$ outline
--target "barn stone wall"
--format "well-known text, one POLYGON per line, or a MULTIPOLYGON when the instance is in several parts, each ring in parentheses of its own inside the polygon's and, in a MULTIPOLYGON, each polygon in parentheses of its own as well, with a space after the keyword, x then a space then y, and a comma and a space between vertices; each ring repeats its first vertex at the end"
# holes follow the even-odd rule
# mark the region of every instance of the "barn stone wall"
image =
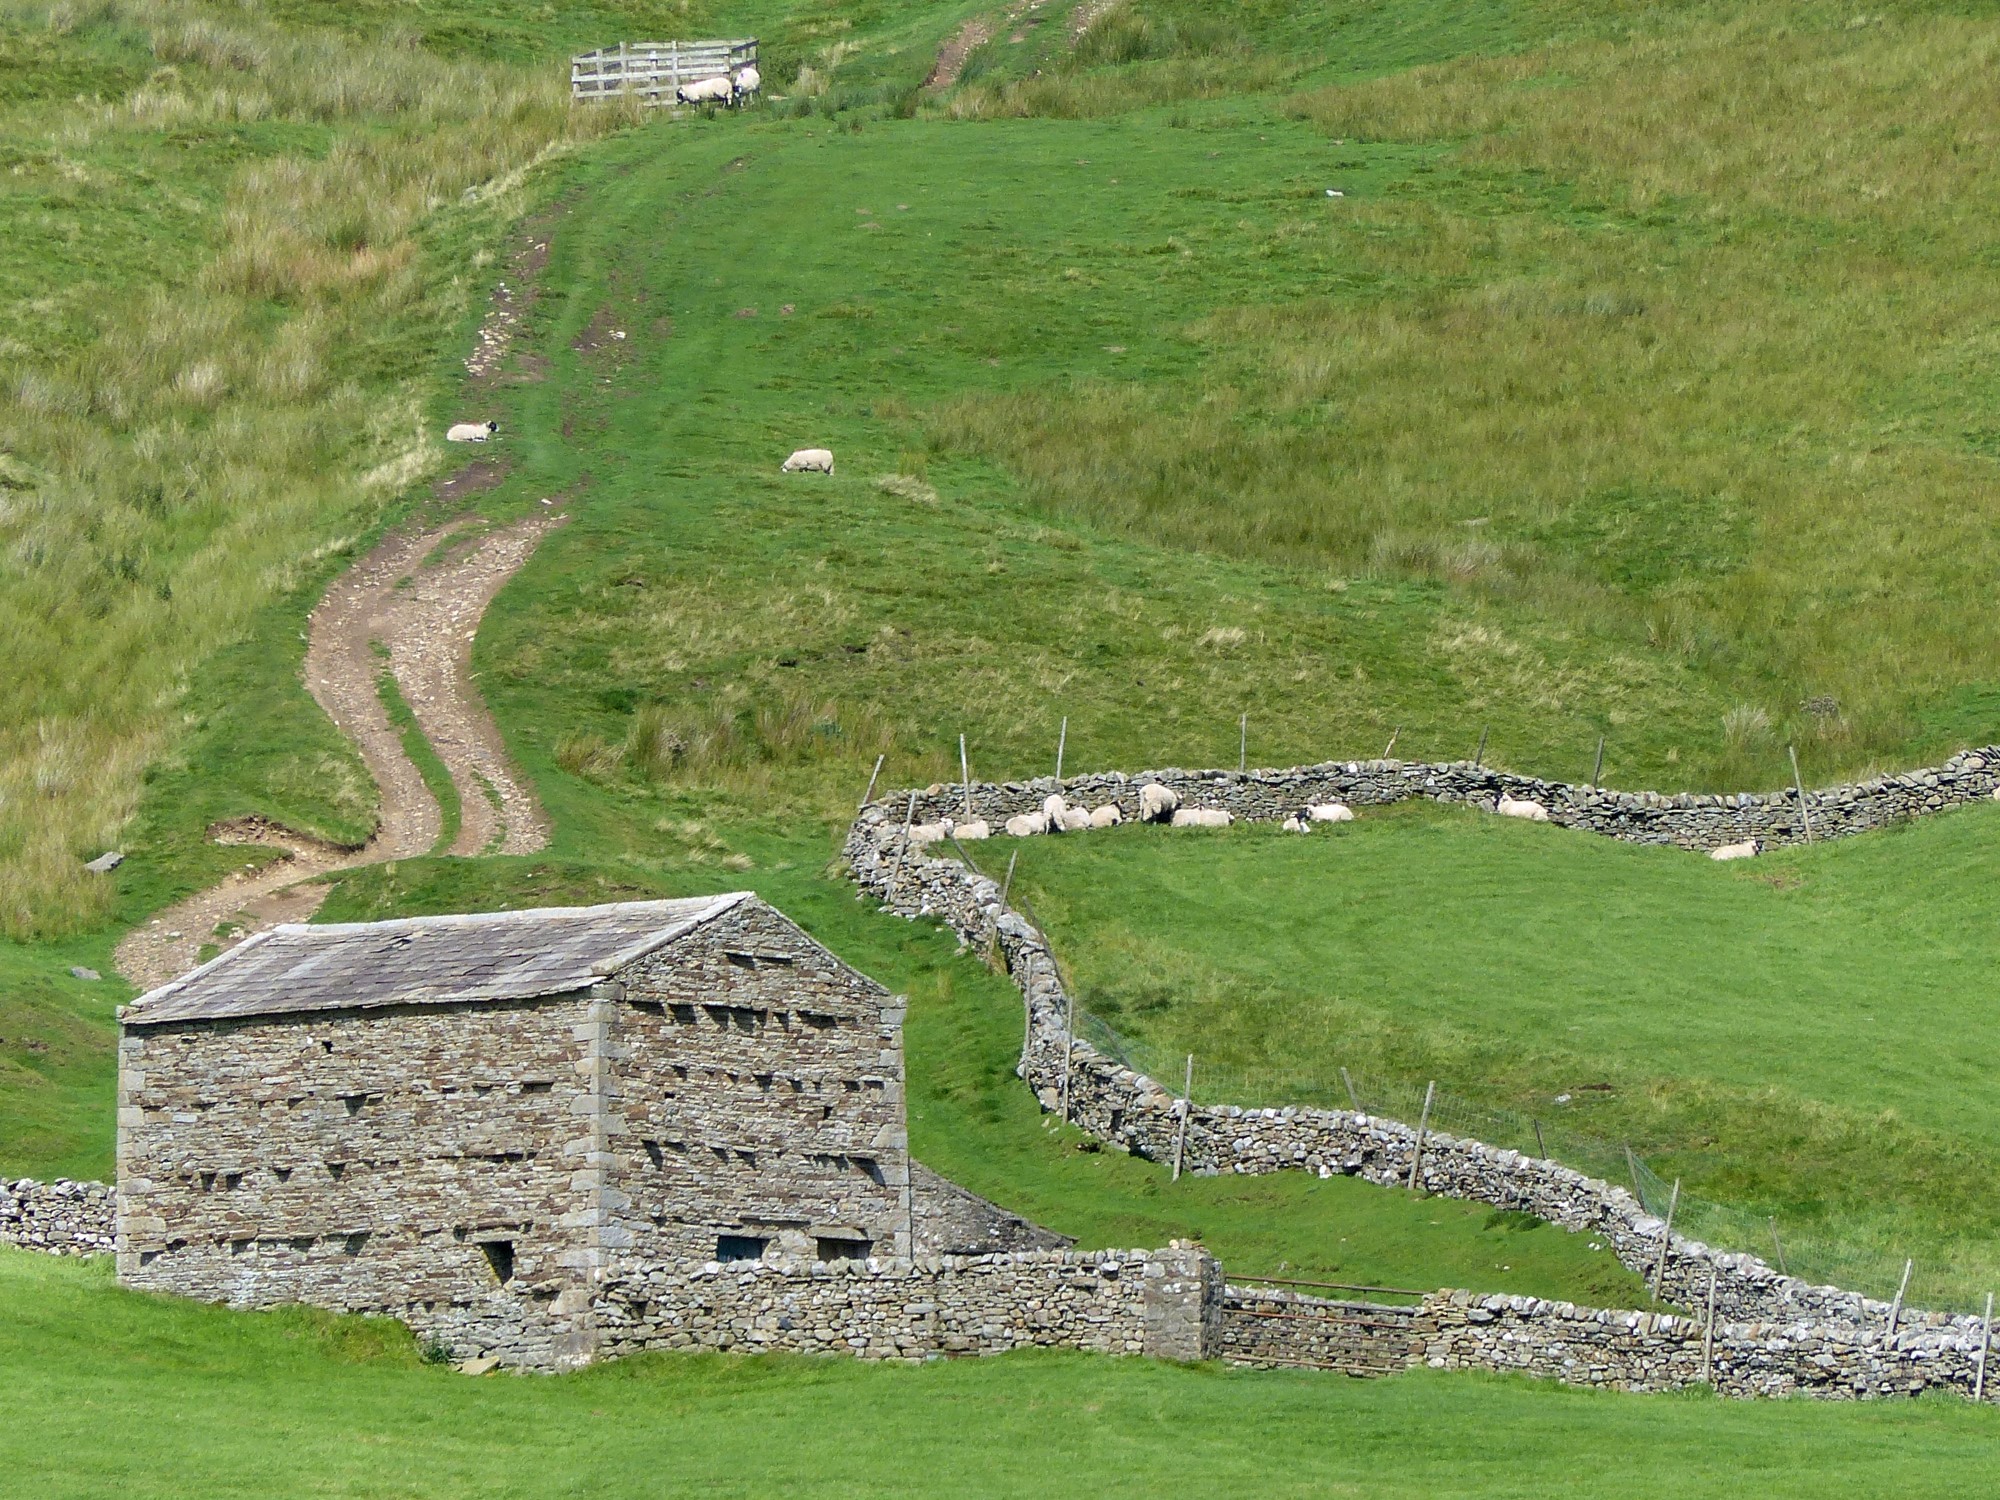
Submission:
POLYGON ((774 1254, 813 1258, 824 1249, 863 1256, 909 1254, 910 1196, 901 1040, 902 1004, 882 987, 847 967, 767 905, 747 902, 620 972, 627 1002, 619 1007, 611 1077, 621 1137, 614 1153, 616 1204, 606 1248, 672 1264, 700 1264, 717 1256, 719 1235, 766 1241, 774 1254))
POLYGON ((302 1302, 338 1310, 399 1316, 428 1336, 505 1351, 510 1362, 555 1366, 582 1362, 590 1348, 593 1086, 586 1054, 589 1035, 604 1024, 592 997, 460 1007, 426 1006, 128 1026, 120 1044, 118 1265, 123 1285, 242 1305, 302 1302))

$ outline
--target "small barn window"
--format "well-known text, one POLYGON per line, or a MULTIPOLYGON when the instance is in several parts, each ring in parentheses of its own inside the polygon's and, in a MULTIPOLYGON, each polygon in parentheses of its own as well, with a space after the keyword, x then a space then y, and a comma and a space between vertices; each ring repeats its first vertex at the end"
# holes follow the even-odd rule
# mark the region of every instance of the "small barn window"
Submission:
POLYGON ((660 1143, 653 1140, 644 1140, 642 1144, 646 1154, 653 1166, 658 1167, 662 1166, 664 1162, 664 1155, 660 1143))
POLYGON ((514 1270, 514 1245, 513 1241, 496 1240, 481 1242, 479 1246, 497 1282, 503 1286, 512 1279, 514 1270))
POLYGON ((720 1262, 760 1260, 763 1256, 769 1240, 761 1237, 730 1234, 721 1234, 717 1239, 715 1259, 720 1262))
POLYGON ((817 1256, 822 1261, 865 1260, 872 1249, 872 1242, 864 1239, 820 1236, 816 1238, 817 1256))

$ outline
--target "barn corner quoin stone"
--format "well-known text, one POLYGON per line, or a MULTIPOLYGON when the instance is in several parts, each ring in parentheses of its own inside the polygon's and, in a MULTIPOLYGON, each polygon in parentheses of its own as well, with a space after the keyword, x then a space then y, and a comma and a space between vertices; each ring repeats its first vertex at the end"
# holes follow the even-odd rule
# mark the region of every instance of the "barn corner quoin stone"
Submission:
MULTIPOLYGON (((1109 1057, 1074 1034, 1073 1009, 1045 934, 1003 903, 1001 885, 955 858, 935 858, 910 829, 962 817, 996 826, 1057 796, 1082 807, 1114 802, 1130 820, 1148 783, 1173 789, 1181 805, 1217 809, 1246 820, 1279 820, 1317 802, 1383 803, 1418 796, 1490 806, 1503 795, 1543 802, 1553 819, 1630 841, 1708 848, 1750 835, 1771 843, 1804 839, 1804 823, 1774 798, 1668 798, 1563 787, 1475 767, 1370 761, 1253 772, 1173 770, 891 792, 861 808, 842 849, 852 879, 893 913, 943 922, 967 945, 993 952, 1024 995, 1025 1029, 1019 1072, 1043 1107, 1104 1142, 1199 1175, 1300 1170, 1402 1186, 1412 1175, 1426 1192, 1523 1211, 1564 1228, 1599 1235, 1625 1265, 1657 1280, 1659 1297, 1703 1317, 1587 1309, 1533 1299, 1444 1291, 1415 1308, 1386 1308, 1231 1286, 1223 1309, 1223 1355, 1245 1363, 1327 1365, 1364 1374, 1411 1365, 1516 1369, 1572 1382, 1658 1390, 1705 1382, 1728 1394, 1884 1395, 1942 1386, 1971 1394, 1984 1360, 1991 1330, 1978 1318, 1904 1309, 1781 1273, 1753 1254, 1729 1252, 1674 1233, 1630 1192, 1551 1161, 1432 1131, 1422 1139, 1410 1124, 1354 1111, 1198 1104, 1109 1057)), ((1963 753, 1938 769, 1807 795, 1815 837, 1841 836, 1995 795, 2000 750, 1963 753)))
POLYGON ((1193 1359, 1212 1355, 1219 1270, 1198 1247, 1088 1253, 911 1163, 906 1145, 901 1000, 846 965, 753 894, 271 931, 132 1004, 121 1017, 115 1253, 123 1285, 247 1307, 292 1302, 399 1318, 454 1357, 554 1371, 645 1348, 822 1350, 903 1359, 1042 1344, 1193 1359))

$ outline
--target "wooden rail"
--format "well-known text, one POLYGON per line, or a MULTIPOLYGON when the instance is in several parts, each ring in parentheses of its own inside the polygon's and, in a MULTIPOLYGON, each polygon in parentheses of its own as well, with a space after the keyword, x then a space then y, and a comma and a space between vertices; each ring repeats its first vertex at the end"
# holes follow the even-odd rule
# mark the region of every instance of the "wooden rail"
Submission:
POLYGON ((1424 1290, 1415 1289, 1304 1280, 1252 1275, 1230 1272, 1229 1276, 1236 1281, 1264 1285, 1275 1285, 1421 1297, 1428 1295, 1424 1290))
POLYGON ((681 42, 633 42, 572 57, 572 100, 585 101, 634 96, 646 107, 675 104, 680 86, 728 74, 758 63, 758 41, 754 38, 681 42))

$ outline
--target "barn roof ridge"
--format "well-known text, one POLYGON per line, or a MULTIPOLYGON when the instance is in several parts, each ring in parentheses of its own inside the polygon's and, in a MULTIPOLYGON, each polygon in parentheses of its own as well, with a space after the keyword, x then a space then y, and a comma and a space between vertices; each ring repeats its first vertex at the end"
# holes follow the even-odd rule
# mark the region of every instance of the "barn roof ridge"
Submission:
POLYGON ((746 901, 758 899, 753 891, 739 891, 698 897, 399 918, 363 923, 285 924, 256 935, 186 974, 141 996, 121 1012, 121 1021, 134 1025, 373 1008, 413 1004, 438 1005, 541 998, 586 987, 746 901))

